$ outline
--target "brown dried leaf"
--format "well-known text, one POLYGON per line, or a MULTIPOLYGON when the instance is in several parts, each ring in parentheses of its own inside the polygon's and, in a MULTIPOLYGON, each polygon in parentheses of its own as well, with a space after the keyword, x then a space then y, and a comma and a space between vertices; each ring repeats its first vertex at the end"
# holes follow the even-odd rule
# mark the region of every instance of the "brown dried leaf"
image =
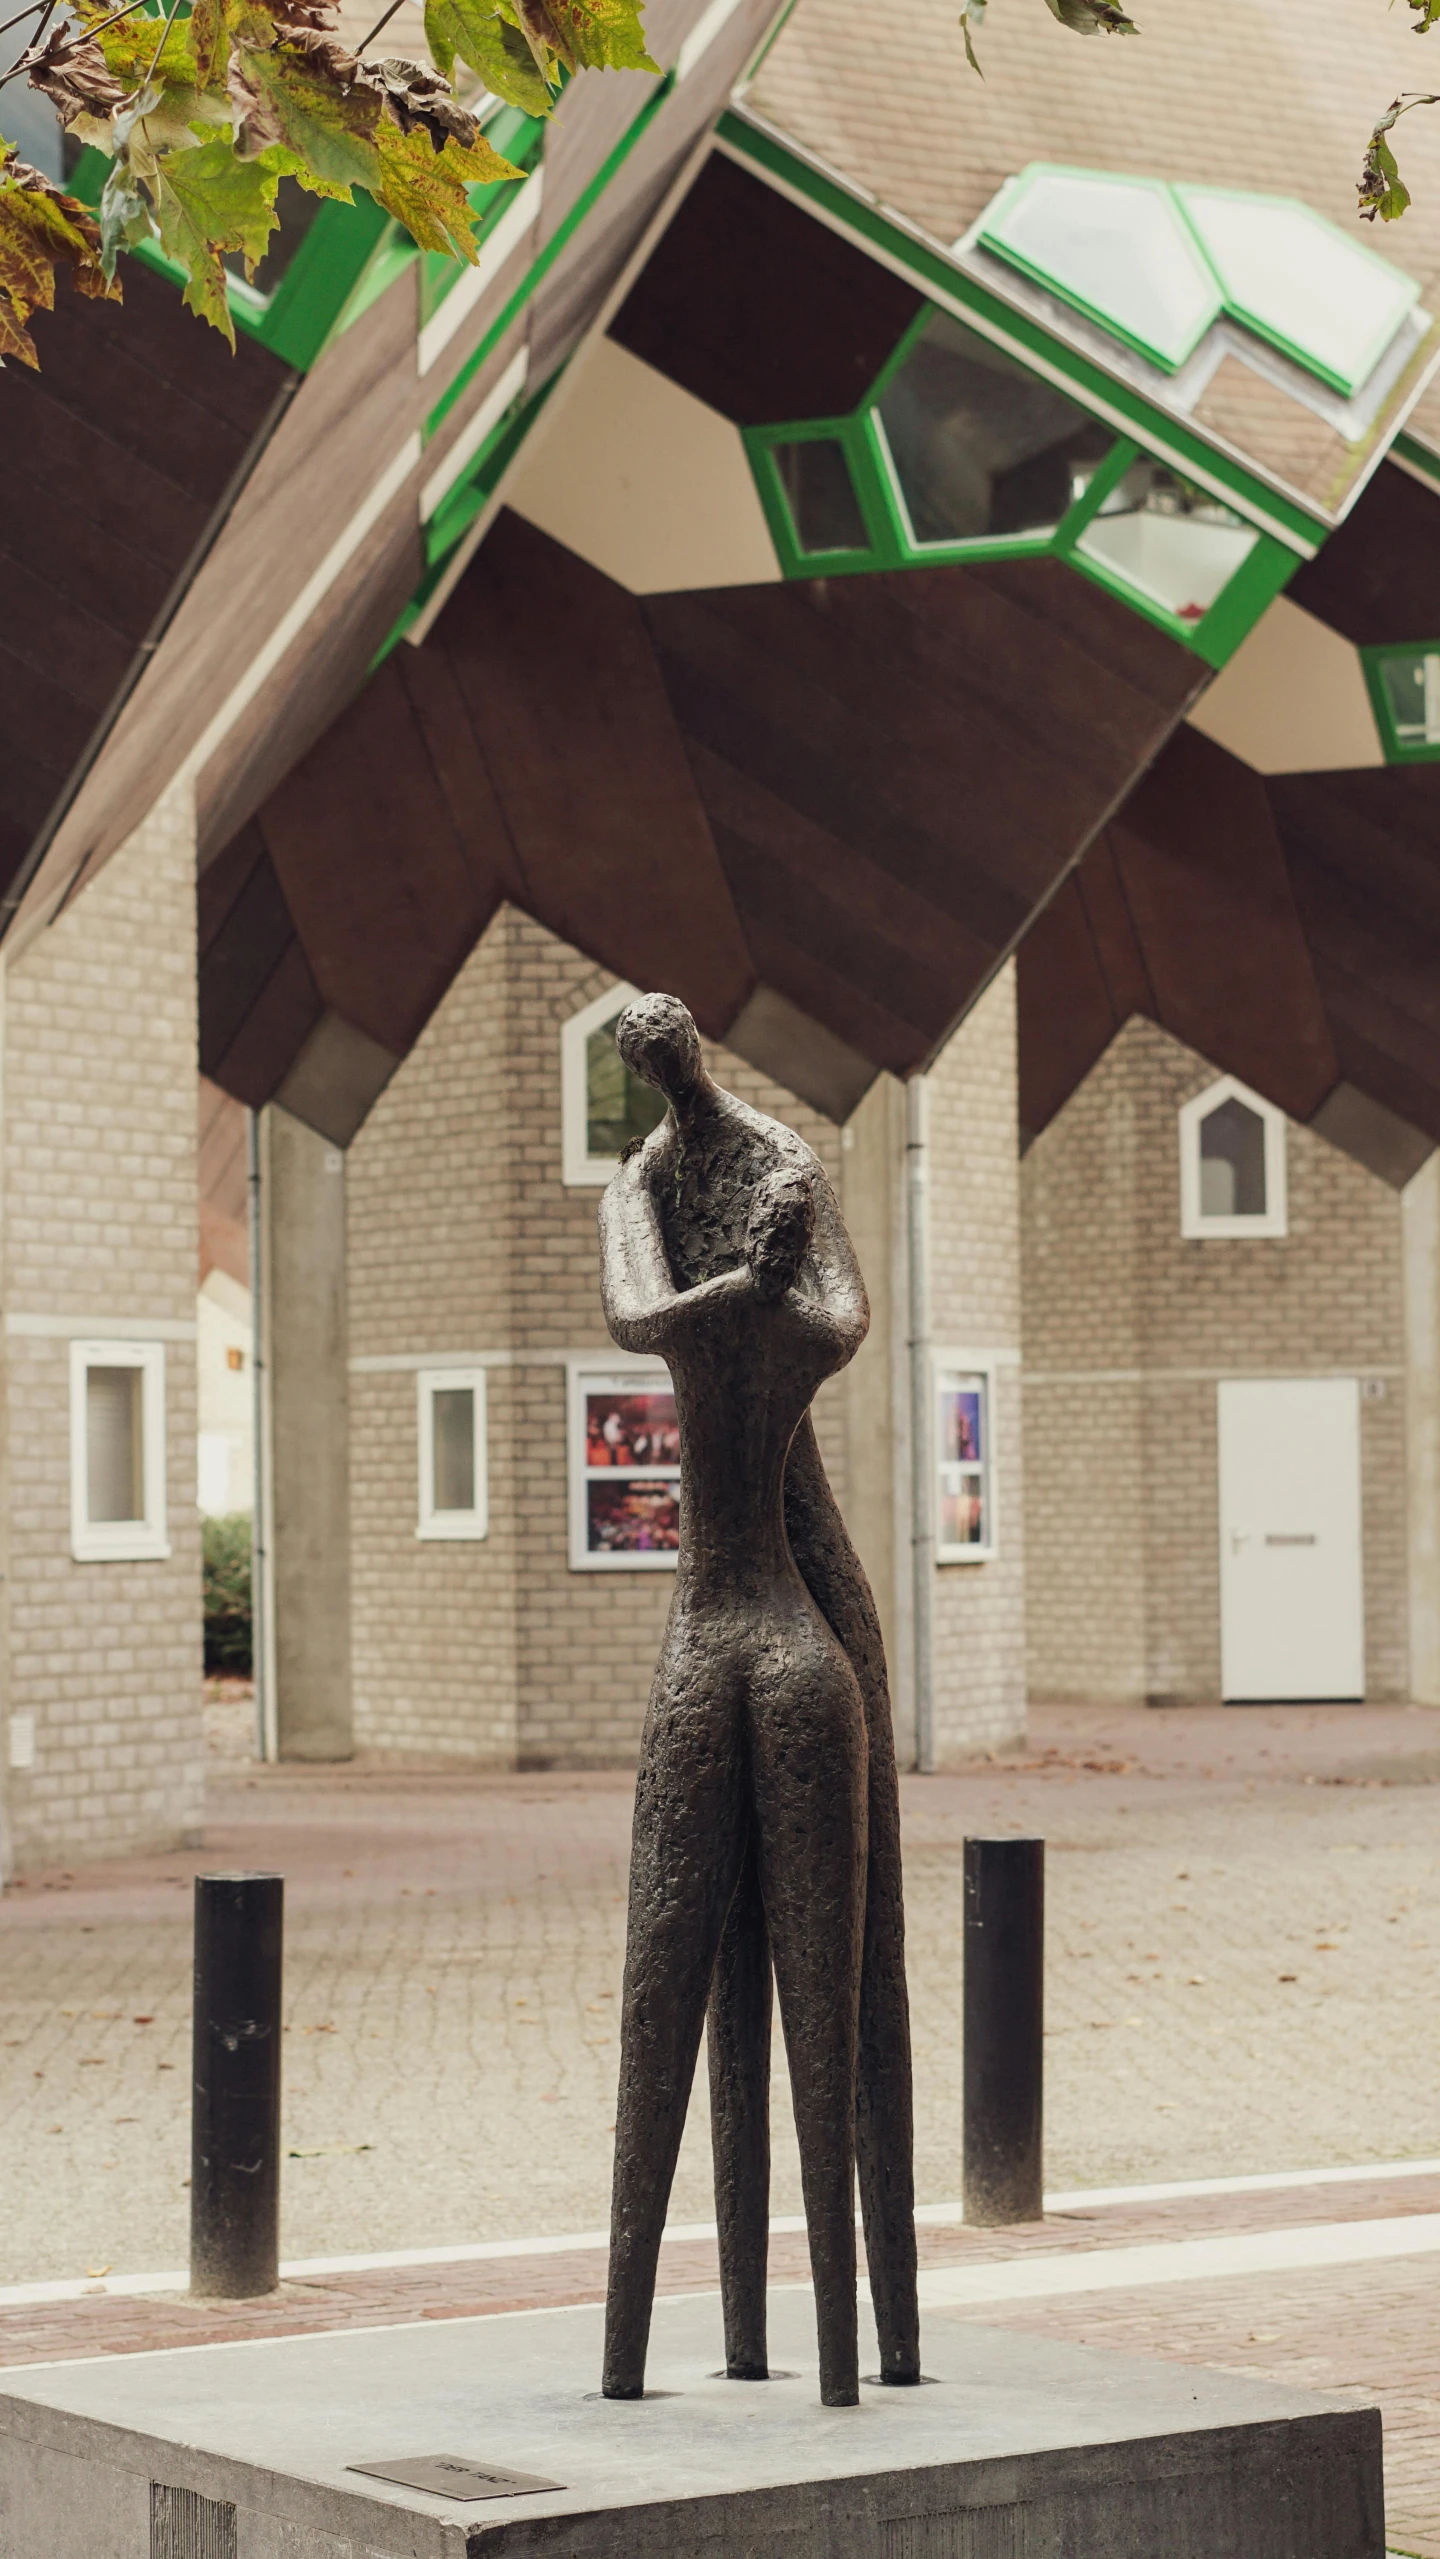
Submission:
POLYGON ((106 118, 126 94, 122 83, 109 68, 100 44, 90 35, 65 24, 57 26, 28 67, 29 84, 46 96, 55 108, 63 125, 69 126, 82 113, 106 118))

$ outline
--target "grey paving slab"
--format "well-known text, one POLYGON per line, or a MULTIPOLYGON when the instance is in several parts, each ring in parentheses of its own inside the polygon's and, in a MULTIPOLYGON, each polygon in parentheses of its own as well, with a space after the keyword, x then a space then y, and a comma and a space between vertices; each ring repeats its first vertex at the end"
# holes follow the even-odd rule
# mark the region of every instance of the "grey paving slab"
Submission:
POLYGON ((772 2355, 792 2377, 757 2386, 723 2380, 718 2302, 706 2297, 659 2305, 646 2401, 615 2405, 597 2397, 601 2312, 589 2308, 45 2367, 8 2377, 0 2401, 0 2549, 17 2559, 147 2559, 157 2498, 172 2559, 450 2559, 471 2551, 495 2559, 871 2559, 1382 2559, 1379 2415, 1238 2376, 986 2330, 939 2313, 926 2322, 927 2387, 906 2393, 867 2387, 857 2410, 818 2406, 811 2299, 796 2291, 772 2295, 772 2355), (543 2475, 566 2484, 528 2496, 467 2503, 358 2475, 351 2466, 439 2455, 543 2475))
MULTIPOLYGON (((288 1880, 283 2251, 290 2258, 593 2229, 608 2219, 631 1780, 621 1772, 583 1777, 246 1770, 221 1769, 205 1849, 38 1880, 0 1902, 0 2283, 183 2266, 188 2231, 190 1879, 197 1866, 280 1866, 288 1880)), ((1432 2009, 1440 1933, 1440 1715, 1420 1710, 1340 1709, 1036 1714, 1033 1764, 904 1781, 903 1826, 916 2058, 917 2187, 923 2201, 952 2199, 960 2184, 962 1843, 967 1830, 1038 1831, 1048 1838, 1046 2181, 1055 2189, 1435 2154, 1440 2148, 1440 2038, 1414 2029, 1432 2009)), ((700 2072, 671 2208, 682 2223, 713 2215, 705 2078, 700 2072)), ((777 2073, 774 2210, 799 2210, 798 2166, 782 2071, 777 2073)))

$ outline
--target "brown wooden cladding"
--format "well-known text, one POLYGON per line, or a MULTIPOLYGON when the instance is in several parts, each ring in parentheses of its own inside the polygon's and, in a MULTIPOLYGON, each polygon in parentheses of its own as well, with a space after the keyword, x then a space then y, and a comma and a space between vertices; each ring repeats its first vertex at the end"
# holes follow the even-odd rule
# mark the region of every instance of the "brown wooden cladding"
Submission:
POLYGON ((54 312, 36 314, 34 330, 42 371, 9 365, 0 374, 0 887, 8 887, 97 730, 142 663, 140 654, 270 418, 289 378, 275 358, 249 340, 234 355, 185 311, 170 285, 129 261, 123 307, 81 300, 62 289, 54 312))
POLYGON ((924 301, 918 292, 719 152, 711 157, 609 329, 616 341, 742 427, 846 413, 856 406, 924 301))
POLYGON ((1343 524, 1328 539, 1315 559, 1302 567, 1287 588, 1288 597, 1357 645, 1427 641, 1440 637, 1440 492, 1388 461, 1379 468, 1343 524))
MULTIPOLYGON (((124 309, 71 299, 35 321, 43 373, 0 372, 0 903, 41 827, 76 781, 94 734, 119 711, 27 894, 17 929, 23 937, 124 841, 241 682, 271 634, 505 305, 536 244, 509 259, 427 376, 416 369, 416 272, 407 272, 332 345, 276 421, 277 397, 295 381, 262 347, 242 337, 236 356, 186 310, 168 282, 127 261, 124 309), (136 653, 174 603, 160 647, 146 663, 136 653), (254 463, 214 545, 215 525, 247 463, 254 463)), ((484 395, 477 380, 415 467, 357 561, 330 587, 280 667, 212 755, 198 789, 206 850, 244 820, 357 690, 377 645, 422 577, 417 492, 484 395)), ((773 0, 746 0, 699 68, 673 92, 503 345, 502 368, 532 328, 542 341, 540 379, 589 326, 652 208, 773 11, 773 0)), ((655 86, 649 76, 591 73, 569 85, 547 141, 542 237, 561 220, 655 86)), ((663 0, 656 23, 672 58, 706 0, 663 0)))
POLYGON ((1194 731, 1182 728, 1027 936, 1019 953, 1021 1123, 1032 1137, 1052 1120, 1130 1014, 1142 1013, 1304 1122, 1313 1119, 1341 1083, 1440 1143, 1440 765, 1262 778, 1194 731))
POLYGON ((878 1066, 904 1073, 924 1063, 1179 717, 1202 675, 1197 660, 1051 560, 639 600, 521 520, 503 513, 423 648, 400 648, 206 876, 200 999, 206 1072, 247 1099, 278 1089, 323 1004, 395 1055, 407 1052, 500 901, 509 898, 621 976, 680 992, 711 1034, 721 1036, 762 982, 878 1066))

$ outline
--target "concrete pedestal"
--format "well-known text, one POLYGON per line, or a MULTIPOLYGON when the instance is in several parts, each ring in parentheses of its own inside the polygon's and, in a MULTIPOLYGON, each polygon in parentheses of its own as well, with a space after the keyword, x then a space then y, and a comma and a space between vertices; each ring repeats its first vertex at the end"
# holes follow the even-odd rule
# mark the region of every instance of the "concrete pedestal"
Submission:
POLYGON ((1221 2373, 1053 2344, 937 2312, 925 2321, 926 2387, 904 2392, 867 2387, 857 2410, 822 2411, 815 2392, 813 2306, 805 2292, 772 2296, 772 2355, 793 2377, 752 2385, 715 2378, 722 2348, 718 2298, 694 2297, 657 2306, 648 2399, 619 2405, 597 2398, 602 2314, 593 2307, 88 2361, 7 2373, 0 2396, 0 2549, 7 2559, 466 2559, 967 2559, 1383 2559, 1379 2414, 1221 2373), (458 2500, 359 2473, 351 2464, 406 2468, 435 2455, 565 2483, 487 2500, 458 2500))

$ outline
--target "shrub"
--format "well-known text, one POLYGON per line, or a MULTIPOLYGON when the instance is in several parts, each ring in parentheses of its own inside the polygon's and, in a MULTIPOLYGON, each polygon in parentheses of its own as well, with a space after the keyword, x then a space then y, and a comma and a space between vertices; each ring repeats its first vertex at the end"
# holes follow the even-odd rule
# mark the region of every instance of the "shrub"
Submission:
POLYGON ((252 1521, 248 1511, 204 1517, 202 1521, 203 1569, 204 1664, 209 1673, 249 1674, 253 1667, 251 1559, 252 1521))

